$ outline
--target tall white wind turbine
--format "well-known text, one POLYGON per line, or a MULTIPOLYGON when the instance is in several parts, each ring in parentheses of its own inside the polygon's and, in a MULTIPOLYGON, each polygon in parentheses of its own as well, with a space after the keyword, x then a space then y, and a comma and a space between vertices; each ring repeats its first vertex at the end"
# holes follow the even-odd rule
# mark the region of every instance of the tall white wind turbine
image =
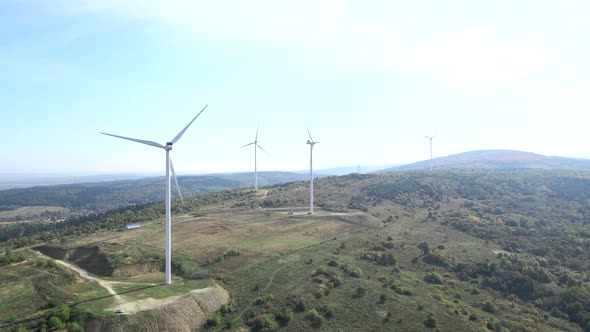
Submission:
POLYGON ((100 132, 102 134, 128 140, 164 149, 166 152, 166 184, 165 207, 165 239, 166 245, 165 252, 165 284, 171 284, 171 203, 171 182, 170 171, 171 169, 178 188, 178 181, 177 181, 170 157, 170 151, 172 150, 172 146, 181 138, 184 133, 202 112, 206 109, 208 105, 206 105, 189 123, 186 127, 179 132, 172 140, 164 145, 151 141, 132 138, 100 132))
POLYGON ((435 135, 431 137, 425 136, 425 138, 429 139, 430 143, 430 170, 434 169, 433 168, 433 164, 432 159, 433 161, 433 157, 432 140, 438 135, 435 135))
POLYGON ((247 146, 254 145, 254 150, 255 160, 254 164, 255 168, 255 190, 257 190, 257 149, 259 148, 263 151, 268 154, 257 142, 258 133, 259 129, 259 127, 258 125, 255 138, 256 139, 252 142, 240 147, 241 148, 243 148, 247 146))
POLYGON ((306 144, 310 144, 310 207, 309 214, 313 214, 313 204, 314 200, 313 193, 313 148, 315 144, 319 143, 320 142, 315 142, 312 137, 308 128, 306 126, 307 132, 308 130, 309 139, 306 144))

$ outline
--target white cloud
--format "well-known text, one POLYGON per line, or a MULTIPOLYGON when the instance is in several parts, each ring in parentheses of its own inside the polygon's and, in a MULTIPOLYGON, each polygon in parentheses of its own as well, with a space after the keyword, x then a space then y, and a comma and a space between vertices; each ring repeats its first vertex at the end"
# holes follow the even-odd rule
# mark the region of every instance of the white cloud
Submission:
POLYGON ((366 49, 369 53, 364 55, 376 63, 382 64, 394 69, 404 71, 435 72, 442 76, 443 80, 451 84, 465 93, 470 94, 493 91, 530 73, 541 68, 549 63, 551 56, 542 49, 510 41, 503 41, 493 38, 491 31, 475 28, 468 28, 458 32, 449 32, 437 35, 430 39, 416 43, 403 43, 394 41, 388 48, 380 49, 366 49))
POLYGON ((515 100, 498 104, 499 109, 511 111, 535 113, 544 112, 553 112, 560 114, 563 112, 586 112, 590 115, 588 111, 590 108, 590 85, 582 85, 566 86, 546 81, 535 82, 518 86, 515 90, 519 97, 515 100))
POLYGON ((123 0, 81 1, 61 0, 61 9, 71 14, 84 13, 110 14, 133 19, 151 19, 168 25, 199 40, 218 40, 232 42, 251 43, 257 47, 267 44, 322 53, 342 66, 359 67, 371 65, 395 71, 428 73, 438 75, 444 84, 450 84, 466 95, 494 91, 508 83, 519 79, 549 63, 552 57, 545 49, 520 42, 497 38, 492 29, 465 26, 460 30, 437 30, 427 26, 432 13, 419 5, 404 7, 403 3, 378 2, 369 4, 345 0, 281 2, 264 0, 242 1, 221 1, 209 2, 185 0, 162 1, 156 0, 123 0))
POLYGON ((590 113, 586 111, 569 111, 553 112, 542 112, 530 118, 529 126, 536 134, 530 138, 532 145, 538 145, 537 150, 544 154, 551 155, 557 155, 577 157, 586 157, 590 156, 590 149, 588 145, 587 130, 587 124, 590 123, 590 113))

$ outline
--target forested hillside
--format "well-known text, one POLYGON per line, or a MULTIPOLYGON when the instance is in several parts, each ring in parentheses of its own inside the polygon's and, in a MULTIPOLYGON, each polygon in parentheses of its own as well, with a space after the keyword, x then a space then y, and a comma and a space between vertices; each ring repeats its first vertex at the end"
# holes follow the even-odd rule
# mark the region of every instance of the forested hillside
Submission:
POLYGON ((505 170, 528 169, 553 170, 567 170, 590 171, 590 160, 586 159, 581 159, 551 156, 546 156, 529 152, 506 150, 483 150, 460 153, 453 155, 435 158, 431 160, 426 160, 414 163, 385 169, 377 172, 384 173, 394 171, 409 171, 428 170, 432 169, 439 170, 459 169, 474 170, 505 170))
MULTIPOLYGON (((264 187, 260 190, 237 189, 195 196, 182 205, 176 200, 173 206, 174 218, 185 218, 177 227, 185 227, 175 250, 184 252, 176 274, 183 277, 208 275, 220 279, 233 296, 232 306, 211 319, 211 328, 231 330, 237 326, 255 331, 274 326, 295 332, 320 327, 331 329, 404 330, 436 329, 449 331, 486 329, 492 331, 590 331, 590 173, 570 171, 458 171, 400 172, 377 175, 350 175, 317 179, 315 190, 317 216, 291 215, 309 203, 307 182, 295 182, 264 187), (257 225, 253 231, 245 231, 242 225, 257 225), (210 238, 218 242, 202 244, 210 238)), ((72 219, 61 223, 11 225, 0 229, 0 240, 11 248, 43 243, 96 243, 112 262, 139 264, 146 255, 120 254, 126 242, 100 244, 99 238, 115 238, 125 223, 135 222, 156 227, 152 221, 162 219, 162 203, 149 203, 72 219)), ((13 255, 4 260, 9 264, 18 258, 13 255)), ((162 258, 150 251, 149 260, 162 258)), ((160 228, 150 228, 147 235, 160 228)))
MULTIPOLYGON (((98 212, 134 204, 142 204, 164 199, 165 182, 163 177, 158 177, 135 180, 127 180, 67 185, 45 186, 4 190, 0 192, 0 211, 12 210, 19 207, 28 206, 55 206, 67 208, 74 212, 98 212)), ((201 176, 179 176, 178 181, 184 197, 188 197, 204 193, 218 191, 235 188, 253 186, 254 178, 253 173, 237 173, 233 174, 205 175, 201 176)), ((258 182, 262 185, 269 185, 304 179, 307 175, 285 172, 260 172, 258 182)), ((177 197, 177 190, 173 187, 172 195, 177 197)))

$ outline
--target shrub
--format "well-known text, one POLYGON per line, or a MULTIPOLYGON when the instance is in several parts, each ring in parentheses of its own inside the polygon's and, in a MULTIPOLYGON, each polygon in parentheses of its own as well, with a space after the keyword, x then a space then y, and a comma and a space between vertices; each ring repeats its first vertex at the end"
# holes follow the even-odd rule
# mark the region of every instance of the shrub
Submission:
POLYGON ((323 288, 319 288, 319 289, 314 290, 312 294, 316 299, 319 299, 323 297, 324 296, 324 292, 323 288))
POLYGON ((254 321, 254 323, 252 327, 252 330, 257 331, 262 331, 260 330, 269 331, 274 331, 278 329, 279 325, 278 324, 270 314, 259 314, 257 318, 254 321))
POLYGON ((48 321, 48 327, 60 330, 58 329, 63 329, 65 328, 65 324, 57 317, 56 316, 52 316, 48 321))
POLYGON ((222 304, 220 308, 220 312, 225 315, 226 314, 233 312, 235 310, 231 304, 222 304))
POLYGON ((321 327, 322 324, 324 320, 324 318, 316 309, 312 309, 310 310, 309 310, 306 316, 307 319, 310 320, 311 324, 312 327, 317 328, 321 327))
POLYGON ((439 266, 444 267, 449 267, 450 265, 447 259, 439 254, 435 252, 431 252, 427 254, 426 254, 422 257, 423 262, 430 264, 439 266))
POLYGON ((63 322, 67 322, 70 318, 70 309, 68 305, 64 304, 53 310, 53 315, 58 318, 63 322))
POLYGON ((306 310, 311 307, 309 300, 304 297, 301 297, 295 306, 295 310, 299 312, 302 312, 306 310))
POLYGON ((18 332, 27 332, 28 330, 21 324, 19 324, 19 325, 12 328, 11 331, 18 332))
POLYGON ((291 320, 293 316, 293 313, 290 308, 284 307, 275 313, 275 318, 278 323, 283 326, 287 325, 290 320, 291 320))
POLYGON ((319 312, 324 316, 322 317, 330 318, 334 317, 335 313, 334 308, 329 305, 323 305, 319 308, 319 312))
POLYGON ((363 297, 366 293, 366 289, 362 287, 358 287, 355 292, 353 296, 359 298, 363 297))
POLYGON ((349 264, 345 264, 341 265, 341 269, 347 274, 350 276, 359 278, 362 274, 362 270, 353 263, 347 263, 349 264))
POLYGON ((418 247, 421 251, 423 255, 429 254, 431 250, 429 243, 425 241, 418 243, 418 247))
POLYGON ((439 274, 435 272, 431 272, 433 273, 429 273, 424 279, 427 283, 434 284, 443 284, 444 282, 444 281, 443 277, 439 274))
POLYGON ((492 313, 493 313, 497 310, 491 301, 486 301, 483 305, 482 309, 487 312, 492 313))
POLYGON ((84 330, 81 325, 77 322, 72 322, 67 324, 67 328, 68 332, 84 332, 84 330))
POLYGON ((407 288, 403 287, 399 287, 394 285, 394 286, 390 287, 398 294, 409 296, 412 296, 413 294, 411 290, 407 288))
POLYGON ((336 274, 332 274, 334 275, 330 276, 330 283, 332 283, 334 287, 337 287, 342 284, 342 277, 336 274))
POLYGON ((254 301, 254 305, 264 305, 267 307, 271 307, 274 299, 274 295, 273 294, 269 294, 264 297, 257 297, 254 301))
POLYGON ((430 316, 424 321, 424 325, 427 327, 432 328, 436 328, 437 324, 438 324, 437 320, 434 316, 430 316))
POLYGON ((217 327, 221 326, 222 318, 220 313, 216 313, 214 316, 208 319, 207 320, 206 325, 210 327, 217 327))

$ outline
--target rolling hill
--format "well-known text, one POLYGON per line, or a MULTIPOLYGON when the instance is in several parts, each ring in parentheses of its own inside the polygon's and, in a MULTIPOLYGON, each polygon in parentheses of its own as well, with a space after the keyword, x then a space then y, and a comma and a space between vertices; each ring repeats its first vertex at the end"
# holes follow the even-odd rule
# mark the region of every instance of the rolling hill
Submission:
POLYGON ((376 172, 380 173, 415 170, 429 170, 431 167, 436 170, 453 169, 486 170, 536 169, 553 170, 590 170, 590 160, 550 156, 546 156, 527 152, 508 150, 482 150, 462 153, 444 157, 434 158, 432 161, 428 160, 406 165, 386 169, 376 172))
POLYGON ((231 295, 228 303, 208 311, 204 329, 220 331, 308 330, 381 331, 590 331, 590 172, 534 170, 443 170, 436 172, 408 171, 374 175, 356 174, 318 178, 315 189, 317 214, 306 214, 308 189, 305 182, 294 182, 268 187, 258 191, 241 188, 194 196, 183 206, 174 203, 172 223, 174 279, 170 289, 156 283, 164 278, 161 271, 163 248, 162 203, 135 205, 50 225, 29 223, 0 228, 0 237, 6 246, 0 271, 0 324, 36 330, 70 307, 68 324, 77 323, 88 331, 109 330, 153 330, 166 322, 182 320, 191 313, 180 309, 200 287, 222 287, 231 295), (111 284, 111 296, 96 283, 80 280, 73 271, 40 255, 39 251, 57 260, 75 264, 111 284), (127 232, 122 227, 129 222, 141 223, 141 228, 127 232), (133 308, 131 312, 116 316, 115 308, 133 308))
MULTIPOLYGON (((17 188, 0 191, 0 211, 5 211, 27 206, 54 206, 66 208, 74 212, 93 212, 104 211, 132 204, 140 204, 162 200, 165 186, 164 177, 152 177, 141 179, 69 184, 65 185, 41 186, 26 188, 17 188)), ((178 181, 184 196, 189 197, 199 194, 236 188, 253 186, 254 173, 236 173, 234 174, 223 174, 192 176, 179 176, 178 181)), ((260 185, 270 185, 306 179, 308 175, 286 172, 259 172, 258 179, 260 185)), ((177 190, 173 187, 173 196, 177 196, 177 190)))

